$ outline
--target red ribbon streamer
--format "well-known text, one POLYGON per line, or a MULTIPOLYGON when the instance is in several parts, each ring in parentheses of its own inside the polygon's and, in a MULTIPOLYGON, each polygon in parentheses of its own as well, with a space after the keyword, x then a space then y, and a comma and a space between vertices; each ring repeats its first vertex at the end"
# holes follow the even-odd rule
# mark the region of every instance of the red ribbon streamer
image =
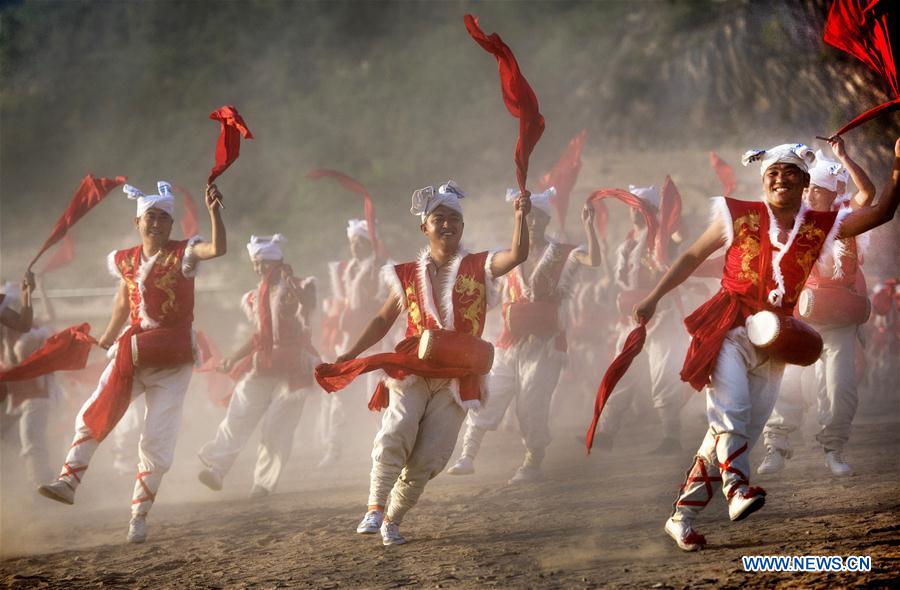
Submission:
POLYGON ((68 206, 56 223, 51 233, 40 250, 28 266, 29 271, 44 252, 63 238, 68 230, 82 217, 102 200, 112 189, 125 183, 127 177, 119 176, 112 179, 103 177, 97 178, 89 174, 82 179, 78 189, 72 198, 68 206))
POLYGON ((175 192, 183 195, 183 205, 184 213, 181 219, 180 223, 183 235, 186 240, 198 235, 199 227, 197 217, 198 208, 196 202, 188 191, 184 188, 178 185, 173 185, 175 192))
POLYGON ((596 395, 592 422, 586 434, 586 452, 590 454, 596 430, 602 410, 618 382, 625 374, 633 360, 641 352, 646 339, 646 322, 642 322, 631 331, 626 339, 622 352, 614 359, 603 376, 596 395))
POLYGON ((90 326, 87 322, 66 329, 53 335, 46 340, 44 344, 16 366, 8 370, 0 372, 0 382, 29 380, 58 371, 76 371, 86 368, 91 347, 98 342, 90 335, 90 326))
POLYGON ((897 17, 897 4, 895 0, 835 0, 831 7, 826 23, 823 37, 825 42, 859 59, 877 73, 888 87, 892 100, 865 111, 832 135, 840 135, 880 115, 900 108, 900 88, 892 47, 900 44, 896 29, 892 30, 890 25, 895 24, 897 17))
POLYGON ((560 232, 564 234, 570 195, 573 189, 582 165, 581 157, 587 134, 587 130, 583 130, 577 135, 571 139, 565 151, 554 167, 540 178, 539 185, 539 190, 544 191, 553 186, 556 190, 556 194, 550 201, 557 214, 560 232))
POLYGON ((358 194, 362 196, 364 205, 364 212, 367 223, 369 236, 370 240, 379 256, 383 255, 383 246, 377 238, 375 223, 374 203, 368 190, 357 180, 341 172, 330 169, 314 169, 307 174, 307 178, 315 180, 322 178, 334 178, 347 190, 358 194))
POLYGON ((725 162, 712 150, 710 153, 710 163, 716 174, 721 184, 724 196, 729 197, 733 194, 736 188, 736 177, 732 167, 725 162))
POLYGON ((534 148, 543 133, 545 125, 544 119, 540 112, 536 95, 521 72, 514 55, 498 34, 485 35, 478 25, 477 18, 467 13, 463 18, 469 35, 484 49, 495 56, 497 60, 504 103, 512 116, 519 119, 519 131, 514 158, 517 170, 517 180, 520 191, 525 191, 529 159, 534 148))
POLYGON ((660 231, 659 222, 654 211, 653 211, 639 198, 633 194, 622 189, 612 188, 605 188, 593 192, 587 199, 587 203, 594 203, 595 209, 605 199, 614 198, 640 211, 646 223, 648 232, 647 239, 648 248, 652 244, 656 243, 657 257, 661 255, 661 244, 656 238, 660 231))
POLYGON ((211 184, 221 174, 238 158, 240 149, 240 138, 253 139, 253 136, 235 107, 231 105, 225 105, 210 114, 209 118, 220 122, 221 128, 215 151, 215 164, 211 170, 206 184, 211 184))
POLYGON ((67 233, 63 238, 59 247, 49 259, 40 274, 45 274, 66 266, 70 264, 74 259, 75 255, 74 241, 67 233))

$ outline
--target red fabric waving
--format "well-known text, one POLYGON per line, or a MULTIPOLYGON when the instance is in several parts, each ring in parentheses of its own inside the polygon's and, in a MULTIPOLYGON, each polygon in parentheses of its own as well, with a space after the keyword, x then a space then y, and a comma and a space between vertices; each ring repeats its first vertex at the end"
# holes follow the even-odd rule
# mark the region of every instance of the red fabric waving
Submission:
POLYGON ((239 156, 241 136, 245 139, 253 139, 253 136, 235 107, 231 105, 225 105, 210 114, 209 118, 220 122, 221 128, 215 151, 215 163, 209 174, 207 182, 209 185, 232 164, 239 156))
POLYGON ((682 201, 680 193, 671 177, 667 175, 662 188, 660 208, 660 229, 657 238, 659 242, 656 249, 660 252, 660 262, 668 263, 669 255, 668 249, 670 237, 681 229, 681 223, 682 201))
POLYGON ((175 192, 182 195, 183 199, 183 206, 184 212, 180 222, 183 236, 186 240, 198 235, 199 227, 197 218, 198 208, 196 202, 188 191, 179 185, 174 185, 175 192))
POLYGON ((97 178, 89 174, 82 179, 78 189, 72 198, 68 206, 62 215, 57 221, 51 233, 40 250, 28 266, 29 270, 46 250, 59 241, 74 224, 105 197, 112 189, 125 183, 127 177, 119 176, 111 179, 103 177, 97 178))
POLYGON ((484 49, 495 56, 497 60, 504 103, 512 116, 519 119, 519 131, 514 158, 517 170, 517 180, 520 191, 525 191, 529 159, 534 148, 543 133, 545 125, 544 119, 540 112, 536 95, 520 70, 514 55, 498 34, 485 35, 474 16, 467 14, 463 18, 469 35, 484 49))
POLYGON ((859 125, 880 115, 900 107, 900 89, 893 49, 900 41, 896 24, 898 6, 895 0, 835 0, 831 7, 826 23, 823 37, 825 42, 852 55, 874 70, 885 83, 892 100, 870 109, 858 116, 833 135, 840 135, 859 125))
POLYGON ((554 167, 540 178, 539 190, 543 191, 553 186, 556 190, 556 195, 550 200, 557 214, 560 231, 565 234, 565 224, 570 195, 574 187, 582 165, 581 155, 587 134, 587 130, 583 130, 577 135, 571 139, 565 151, 554 167))
POLYGON ((41 272, 42 275, 64 267, 68 265, 74 260, 75 254, 74 241, 70 235, 66 234, 61 241, 60 245, 48 261, 41 272))
POLYGON ((371 195, 362 183, 343 173, 332 169, 314 169, 307 174, 308 178, 315 180, 322 178, 334 178, 346 189, 362 196, 363 200, 365 218, 367 222, 370 240, 379 256, 383 256, 383 245, 378 241, 376 233, 374 205, 371 195))
POLYGON ((712 150, 710 153, 710 163, 722 186, 724 196, 729 197, 733 194, 736 189, 736 177, 732 167, 725 162, 712 150))
POLYGON ((596 395, 592 422, 587 432, 586 439, 586 450, 589 455, 591 450, 596 430, 602 410, 617 384, 627 371, 634 358, 641 352, 646 339, 646 322, 642 322, 630 332, 625 341, 622 352, 618 354, 607 369, 601 381, 596 395))
POLYGON ((605 199, 614 198, 640 211, 648 228, 647 245, 656 243, 657 250, 656 255, 660 255, 660 245, 656 239, 660 229, 656 215, 643 201, 633 194, 622 189, 610 188, 606 188, 595 191, 588 197, 587 202, 595 204, 595 207, 605 199))
POLYGON ((142 330, 140 325, 131 325, 119 338, 113 369, 94 402, 86 409, 83 415, 83 421, 90 431, 93 438, 99 442, 105 439, 125 413, 130 403, 134 376, 132 349, 130 345, 131 337, 142 330))
POLYGON ((221 407, 228 407, 236 382, 231 376, 219 372, 218 368, 222 358, 218 348, 215 344, 202 330, 196 330, 196 339, 201 358, 201 365, 194 371, 207 374, 207 389, 208 399, 215 405, 221 407))
POLYGON ((72 326, 48 338, 44 344, 16 366, 8 370, 0 372, 0 382, 25 380, 32 379, 58 371, 73 371, 85 369, 91 348, 97 342, 90 334, 90 326, 87 322, 79 325, 72 326))

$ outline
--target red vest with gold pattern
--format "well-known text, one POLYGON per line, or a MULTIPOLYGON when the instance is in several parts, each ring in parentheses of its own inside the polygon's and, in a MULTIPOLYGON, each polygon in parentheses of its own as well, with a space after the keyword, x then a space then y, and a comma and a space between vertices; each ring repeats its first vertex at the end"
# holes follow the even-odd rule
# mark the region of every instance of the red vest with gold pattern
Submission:
POLYGON ((182 265, 188 241, 183 241, 170 241, 156 254, 154 263, 150 260, 142 261, 142 246, 116 251, 113 256, 115 267, 127 285, 130 307, 130 320, 132 325, 140 325, 146 329, 161 327, 182 327, 191 325, 193 318, 194 296, 194 277, 185 277, 182 271, 182 265))

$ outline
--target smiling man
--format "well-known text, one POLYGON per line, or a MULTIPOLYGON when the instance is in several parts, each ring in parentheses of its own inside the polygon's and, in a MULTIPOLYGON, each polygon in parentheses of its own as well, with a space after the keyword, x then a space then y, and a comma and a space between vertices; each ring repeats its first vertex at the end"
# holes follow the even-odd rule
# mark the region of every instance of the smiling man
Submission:
POLYGON ((57 481, 40 487, 39 494, 66 504, 73 504, 76 489, 81 482, 95 451, 125 412, 134 397, 144 394, 146 406, 139 448, 139 460, 132 502, 132 514, 127 541, 139 543, 146 539, 145 519, 154 501, 163 475, 171 466, 182 414, 184 396, 192 375, 194 355, 192 336, 194 297, 194 279, 199 261, 213 259, 226 253, 226 234, 220 211, 222 196, 214 184, 207 187, 205 198, 212 228, 212 241, 206 242, 197 236, 181 241, 170 240, 175 206, 171 184, 162 180, 157 184, 158 194, 146 195, 134 187, 125 184, 124 191, 138 203, 134 224, 142 243, 132 248, 110 252, 108 259, 109 272, 120 281, 109 323, 98 344, 110 351, 111 361, 102 373, 99 385, 77 414, 74 438, 57 481))
MULTIPOLYGON (((518 196, 515 201, 515 227, 510 250, 469 254, 460 247, 464 224, 461 200, 465 195, 455 183, 450 181, 438 187, 429 186, 414 192, 410 212, 420 218, 420 230, 429 242, 416 261, 383 267, 382 276, 391 292, 380 311, 349 350, 338 358, 338 364, 350 361, 380 341, 388 332, 402 310, 407 312, 406 338, 396 349, 414 354, 425 331, 456 333, 473 345, 490 345, 480 340, 485 322, 488 300, 496 297, 494 282, 526 259, 529 247, 528 232, 522 232, 522 218, 529 213, 531 204, 528 194, 518 196)), ((398 530, 405 515, 416 504, 428 481, 440 474, 450 457, 467 410, 480 408, 482 399, 481 375, 467 374, 455 379, 421 375, 414 362, 402 378, 388 378, 375 397, 388 393, 388 400, 373 400, 369 407, 388 406, 374 443, 368 510, 356 531, 362 534, 381 532, 383 545, 396 545, 407 542, 398 530)))
POLYGON ((713 497, 714 482, 721 482, 731 521, 740 521, 764 505, 766 491, 749 485, 749 452, 760 435, 777 398, 784 362, 751 344, 744 322, 756 312, 769 311, 781 316, 790 316, 813 265, 823 250, 828 251, 833 240, 852 237, 891 220, 900 201, 900 139, 895 144, 892 181, 875 206, 852 211, 812 211, 803 203, 803 194, 810 181, 809 169, 816 156, 803 144, 784 144, 768 150, 754 150, 744 154, 743 164, 760 161, 765 201, 752 203, 719 196, 713 200, 714 221, 699 239, 681 255, 634 312, 637 321, 650 321, 661 298, 687 279, 709 255, 724 246, 727 250, 720 291, 684 320, 693 339, 680 375, 698 391, 706 387, 708 429, 680 491, 665 529, 681 549, 691 551, 703 548, 706 539, 692 527, 694 519, 713 497))

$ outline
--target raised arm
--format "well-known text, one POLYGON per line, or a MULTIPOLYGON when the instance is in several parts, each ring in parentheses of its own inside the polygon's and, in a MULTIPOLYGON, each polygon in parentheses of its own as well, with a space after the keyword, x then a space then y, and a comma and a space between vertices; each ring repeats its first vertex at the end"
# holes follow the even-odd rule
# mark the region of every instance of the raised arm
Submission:
POLYGON ((891 179, 874 206, 857 209, 844 218, 837 237, 841 239, 858 235, 890 221, 893 217, 900 202, 900 138, 898 138, 894 147, 894 159, 891 179))
POLYGON ((120 284, 115 297, 112 315, 105 331, 98 343, 103 349, 109 349, 115 341, 118 335, 128 318, 129 313, 128 290, 127 286, 123 280, 120 284))
POLYGON ((212 230, 211 240, 208 242, 201 242, 194 245, 193 252, 197 259, 202 260, 207 260, 222 256, 226 253, 227 249, 226 230, 221 215, 221 201, 223 197, 219 191, 215 184, 207 186, 205 197, 205 203, 209 213, 212 230))
POLYGON ((1 324, 15 331, 23 333, 30 331, 33 323, 33 309, 31 295, 35 285, 34 274, 28 270, 23 278, 20 288, 21 296, 21 307, 19 313, 7 307, 0 312, 0 324, 1 324))
POLYGON ((869 206, 876 196, 876 187, 862 167, 853 160, 849 155, 846 150, 842 136, 836 136, 829 141, 835 155, 848 171, 858 191, 852 199, 850 204, 853 209, 869 206))
POLYGON ((709 227, 672 265, 659 281, 649 295, 634 308, 634 319, 638 321, 642 320, 649 321, 655 312, 656 307, 661 298, 666 294, 677 287, 690 277, 699 266, 714 252, 726 244, 725 235, 722 220, 716 220, 709 227))
POLYGON ((595 267, 600 265, 602 260, 601 249, 594 224, 595 211, 592 204, 588 203, 584 205, 582 212, 582 220, 587 242, 587 252, 576 250, 574 254, 576 260, 581 264, 586 266, 595 267))
POLYGON ((514 203, 514 209, 515 225, 510 249, 497 252, 491 260, 491 274, 495 278, 505 275, 527 259, 529 247, 529 233, 525 227, 524 219, 531 211, 530 191, 518 196, 514 203))
POLYGON ((385 302, 379 312, 369 323, 354 345, 346 352, 337 358, 335 362, 341 362, 355 358, 380 341, 386 336, 399 315, 401 310, 397 294, 391 294, 385 302))

